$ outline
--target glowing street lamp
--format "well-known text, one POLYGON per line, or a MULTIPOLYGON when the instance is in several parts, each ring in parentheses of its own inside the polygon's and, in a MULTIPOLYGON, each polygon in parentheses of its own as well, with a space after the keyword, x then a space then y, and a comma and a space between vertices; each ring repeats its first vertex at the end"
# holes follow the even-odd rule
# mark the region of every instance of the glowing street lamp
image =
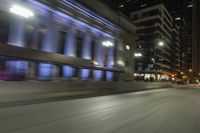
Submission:
POLYGON ((185 72, 181 72, 181 75, 185 74, 183 73, 185 72))
POLYGON ((110 41, 103 41, 102 44, 104 47, 113 47, 115 45, 110 41))
POLYGON ((155 63, 155 59, 153 58, 151 59, 153 63, 155 63))
POLYGON ((126 45, 126 49, 129 50, 130 50, 130 46, 128 45, 126 45))
POLYGON ((192 72, 192 69, 189 69, 189 72, 192 72))
POLYGON ((164 42, 162 41, 161 41, 157 44, 161 47, 164 46, 164 42))
POLYGON ((135 53, 134 56, 137 57, 142 57, 142 54, 140 53, 135 53))
POLYGON ((26 8, 19 5, 14 5, 10 8, 10 12, 21 16, 27 18, 33 17, 34 15, 32 11, 26 8))
MULTIPOLYGON (((159 48, 157 47, 163 47, 164 46, 164 42, 162 40, 164 39, 162 39, 157 43, 159 44, 155 44, 158 46, 155 46, 155 49, 154 56, 156 59, 152 60, 154 64, 152 65, 154 66, 156 71, 155 72, 155 77, 157 82, 158 80, 158 69, 159 65, 155 63, 157 62, 161 59, 158 59, 159 58, 155 56, 159 55, 159 49, 158 51, 159 48)), ((163 37, 162 36, 162 38, 163 38, 163 37)))

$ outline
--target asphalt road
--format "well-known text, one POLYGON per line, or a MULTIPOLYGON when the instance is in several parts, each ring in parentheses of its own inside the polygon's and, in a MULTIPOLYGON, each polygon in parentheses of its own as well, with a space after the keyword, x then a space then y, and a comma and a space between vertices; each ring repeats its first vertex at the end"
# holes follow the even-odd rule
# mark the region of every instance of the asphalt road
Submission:
POLYGON ((0 133, 200 133, 200 89, 163 89, 161 90, 157 90, 124 94, 81 99, 61 101, 28 105, 0 108, 0 133))

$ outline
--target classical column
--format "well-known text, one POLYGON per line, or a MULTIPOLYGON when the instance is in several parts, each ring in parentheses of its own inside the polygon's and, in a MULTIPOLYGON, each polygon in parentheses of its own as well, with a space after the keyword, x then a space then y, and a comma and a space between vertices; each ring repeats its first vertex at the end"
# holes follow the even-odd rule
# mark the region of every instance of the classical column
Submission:
MULTIPOLYGON (((76 31, 75 27, 71 27, 69 30, 67 36, 66 34, 66 39, 64 51, 64 54, 68 56, 72 56, 75 57, 76 55, 75 56, 76 52, 76 46, 75 48, 76 37, 76 31)), ((75 74, 75 68, 74 68, 70 66, 63 66, 63 74, 64 78, 69 79, 73 78, 75 74)))
MULTIPOLYGON (((103 39, 99 38, 95 40, 96 45, 95 50, 95 60, 98 64, 99 66, 103 67, 103 49, 102 40, 103 39)), ((94 80, 97 81, 101 81, 103 77, 103 71, 101 70, 95 70, 94 73, 94 80)))
MULTIPOLYGON (((32 35, 33 41, 32 39, 31 45, 28 46, 32 49, 37 49, 37 44, 39 36, 39 29, 40 23, 39 19, 34 18, 33 27, 33 37, 32 35)), ((29 62, 28 67, 28 76, 27 74, 28 79, 36 79, 37 77, 37 75, 36 77, 37 73, 36 69, 38 66, 36 62, 29 62)))
MULTIPOLYGON (((115 46, 114 41, 110 41, 114 44, 113 45, 112 47, 105 48, 108 49, 104 52, 108 52, 106 54, 107 57, 106 60, 107 58, 106 63, 106 67, 111 68, 113 68, 114 64, 114 48, 115 46)), ((112 81, 113 79, 113 72, 107 71, 106 72, 106 80, 108 81, 112 81)))
MULTIPOLYGON (((115 44, 115 67, 119 69, 125 69, 125 64, 124 53, 125 47, 124 49, 123 42, 121 40, 117 40, 115 44)), ((120 77, 121 74, 115 72, 114 76, 114 80, 121 80, 120 77)))
MULTIPOLYGON (((92 38, 90 34, 88 33, 87 32, 85 37, 84 38, 83 47, 82 51, 83 50, 82 54, 82 58, 85 59, 86 59, 90 60, 91 58, 91 53, 90 49, 91 51, 91 46, 92 38)), ((89 69, 81 69, 81 79, 84 80, 88 80, 90 75, 91 70, 89 69)))
MULTIPOLYGON (((13 45, 21 47, 25 47, 24 37, 25 31, 25 19, 20 17, 13 16, 11 20, 10 29, 9 38, 8 43, 11 45, 13 45)), ((16 74, 17 76, 16 78, 20 78, 19 76, 24 76, 26 74, 27 70, 28 63, 24 61, 7 61, 6 64, 8 71, 12 73, 12 74, 16 74)))
MULTIPOLYGON (((54 22, 54 27, 55 25, 54 30, 53 40, 54 38, 53 42, 52 47, 52 52, 57 53, 58 40, 59 36, 59 30, 60 32, 59 26, 55 23, 54 22)), ((57 80, 59 77, 58 73, 59 69, 60 68, 56 65, 52 65, 51 75, 51 79, 53 80, 57 80)))
MULTIPOLYGON (((57 33, 56 26, 55 22, 53 18, 53 14, 49 13, 51 14, 48 14, 48 15, 45 20, 46 20, 45 22, 46 30, 42 44, 41 48, 40 50, 48 52, 54 52, 54 51, 56 40, 55 38, 57 33)), ((39 63, 39 79, 44 80, 50 80, 52 76, 52 71, 53 65, 51 64, 43 63, 39 63)))

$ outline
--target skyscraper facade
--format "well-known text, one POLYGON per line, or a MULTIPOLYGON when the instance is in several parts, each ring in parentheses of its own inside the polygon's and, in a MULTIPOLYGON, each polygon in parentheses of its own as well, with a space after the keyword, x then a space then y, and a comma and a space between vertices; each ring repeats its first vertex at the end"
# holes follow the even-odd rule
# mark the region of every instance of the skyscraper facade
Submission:
POLYGON ((200 51, 199 53, 200 49, 200 1, 198 0, 194 0, 193 2, 194 6, 193 13, 193 34, 192 38, 193 36, 193 41, 192 56, 192 68, 194 72, 194 73, 199 74, 200 72, 200 51))
POLYGON ((186 72, 190 69, 191 69, 192 63, 192 17, 192 13, 193 5, 192 0, 101 0, 105 2, 116 10, 121 12, 129 16, 131 12, 136 12, 134 11, 140 10, 151 7, 158 4, 164 4, 166 8, 169 12, 173 18, 173 23, 178 25, 180 27, 179 30, 179 36, 181 44, 181 71, 186 72))
POLYGON ((180 66, 181 62, 180 61, 181 51, 179 35, 179 29, 177 25, 173 23, 173 18, 166 8, 163 4, 158 4, 160 5, 151 6, 153 7, 144 8, 140 10, 132 12, 130 17, 133 21, 137 28, 136 32, 138 36, 138 42, 136 46, 136 52, 141 54, 144 56, 140 57, 141 58, 136 57, 136 66, 135 68, 138 74, 143 74, 145 79, 151 77, 149 76, 153 77, 158 78, 158 80, 168 79, 172 75, 178 74, 180 71, 180 66))

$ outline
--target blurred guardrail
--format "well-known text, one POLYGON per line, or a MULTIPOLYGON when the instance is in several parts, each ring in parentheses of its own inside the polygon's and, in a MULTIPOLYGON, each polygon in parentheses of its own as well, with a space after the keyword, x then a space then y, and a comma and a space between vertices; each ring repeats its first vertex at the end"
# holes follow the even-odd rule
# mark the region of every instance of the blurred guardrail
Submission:
POLYGON ((25 102, 39 100, 51 99, 60 98, 73 98, 91 96, 104 95, 129 92, 135 91, 139 91, 152 89, 167 88, 171 87, 171 84, 167 82, 46 82, 28 81, 16 82, 14 81, 10 82, 5 81, 1 81, 0 84, 0 104, 12 103, 25 102))

